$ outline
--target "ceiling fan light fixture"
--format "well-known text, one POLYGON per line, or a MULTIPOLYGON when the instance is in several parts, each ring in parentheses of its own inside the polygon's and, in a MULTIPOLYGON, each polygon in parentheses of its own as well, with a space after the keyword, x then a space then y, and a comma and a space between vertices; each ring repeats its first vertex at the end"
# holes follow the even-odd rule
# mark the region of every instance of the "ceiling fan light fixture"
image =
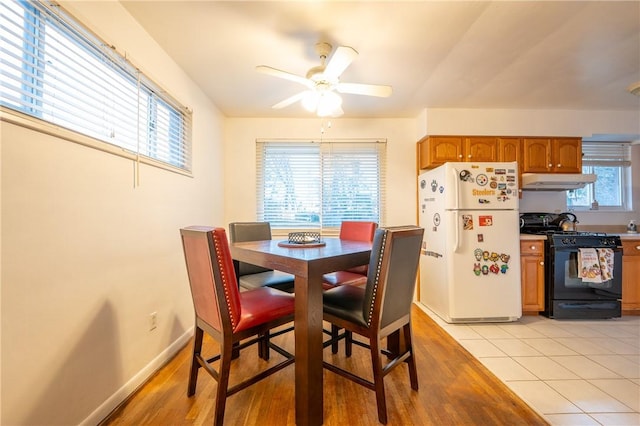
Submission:
POLYGON ((316 111, 318 116, 323 117, 329 117, 327 116, 335 117, 342 114, 342 98, 336 93, 332 91, 324 91, 319 93, 317 107, 316 111))
POLYGON ((307 111, 311 112, 315 112, 318 106, 320 95, 316 90, 309 90, 304 93, 301 102, 303 106, 307 111))

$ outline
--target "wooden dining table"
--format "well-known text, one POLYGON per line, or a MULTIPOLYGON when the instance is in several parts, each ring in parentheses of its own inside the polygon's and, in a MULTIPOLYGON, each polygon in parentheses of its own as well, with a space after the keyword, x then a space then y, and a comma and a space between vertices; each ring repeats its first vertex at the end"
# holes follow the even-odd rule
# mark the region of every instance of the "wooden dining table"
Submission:
POLYGON ((237 260, 289 273, 295 276, 295 315, 294 319, 295 333, 295 415, 297 425, 321 425, 323 420, 323 331, 322 278, 324 274, 368 263, 371 253, 371 243, 367 242, 343 240, 336 238, 323 238, 323 244, 299 245, 290 245, 285 241, 271 240, 234 243, 230 246, 232 257, 237 260))

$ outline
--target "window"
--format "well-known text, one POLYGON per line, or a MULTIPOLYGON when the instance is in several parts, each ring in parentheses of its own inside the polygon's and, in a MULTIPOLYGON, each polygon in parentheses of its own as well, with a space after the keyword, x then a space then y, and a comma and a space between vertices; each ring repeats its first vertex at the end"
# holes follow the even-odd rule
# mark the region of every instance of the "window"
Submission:
POLYGON ((357 220, 383 222, 385 191, 385 158, 386 142, 375 141, 329 142, 257 142, 257 204, 258 220, 269 221, 274 229, 318 229, 322 231, 339 229, 342 220, 357 220))
POLYGON ((119 147, 129 152, 187 171, 191 169, 190 143, 191 114, 138 70, 129 62, 58 7, 49 3, 32 1, 2 1, 0 5, 0 38, 2 42, 0 49, 0 85, 2 89, 1 103, 4 107, 119 147))
POLYGON ((630 147, 629 143, 599 142, 583 142, 583 161, 582 172, 596 174, 597 178, 596 182, 588 185, 581 189, 567 191, 567 206, 572 209, 585 210, 592 208, 596 200, 599 209, 625 211, 631 209, 630 193, 628 189, 630 185, 631 164, 630 157, 630 147))

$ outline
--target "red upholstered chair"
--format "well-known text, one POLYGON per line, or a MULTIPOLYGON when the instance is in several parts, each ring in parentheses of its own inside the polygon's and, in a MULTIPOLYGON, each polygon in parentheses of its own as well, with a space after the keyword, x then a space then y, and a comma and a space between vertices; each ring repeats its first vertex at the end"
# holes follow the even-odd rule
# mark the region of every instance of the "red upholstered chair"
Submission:
MULTIPOLYGON (((408 367, 411 389, 418 390, 418 383, 415 358, 412 343, 411 308, 417 275, 422 238, 424 229, 414 226, 381 228, 376 231, 373 243, 366 286, 339 286, 323 292, 323 320, 346 330, 339 338, 346 340, 347 356, 351 355, 353 344, 370 349, 373 371, 373 382, 327 362, 322 363, 325 368, 376 392, 379 423, 387 424, 387 414, 384 384, 384 378, 392 369, 406 363, 408 367), (399 354, 392 353, 381 347, 383 338, 401 330, 404 338, 404 345, 399 354), (368 344, 352 339, 353 332, 367 339, 368 344), (394 358, 383 365, 383 355, 394 358)), ((329 346, 333 341, 327 341, 324 346, 329 346)))
MULTIPOLYGON (((214 425, 222 425, 227 397, 251 385, 293 363, 294 359, 293 355, 269 341, 271 329, 293 321, 294 300, 292 295, 269 287, 263 287, 239 293, 226 233, 223 228, 200 227, 189 227, 180 230, 187 269, 195 311, 195 333, 188 389, 188 397, 195 394, 198 373, 200 368, 204 368, 218 383, 215 404, 214 425), (284 356, 284 360, 229 388, 229 383, 232 354, 234 350, 240 350, 257 343, 259 344, 259 353, 261 358, 268 359, 270 347, 284 356), (207 358, 201 353, 203 338, 205 332, 220 344, 220 354, 207 358), (211 363, 219 361, 217 371, 211 363)), ((290 330, 290 328, 271 334, 274 336, 290 330)))
MULTIPOLYGON (((368 265, 361 265, 347 270, 330 273, 323 276, 324 288, 331 288, 331 286, 346 285, 364 285, 366 282, 367 271, 368 265)), ((343 221, 341 224, 339 238, 345 240, 349 240, 370 242, 373 241, 374 234, 377 227, 377 223, 364 221, 343 221)))

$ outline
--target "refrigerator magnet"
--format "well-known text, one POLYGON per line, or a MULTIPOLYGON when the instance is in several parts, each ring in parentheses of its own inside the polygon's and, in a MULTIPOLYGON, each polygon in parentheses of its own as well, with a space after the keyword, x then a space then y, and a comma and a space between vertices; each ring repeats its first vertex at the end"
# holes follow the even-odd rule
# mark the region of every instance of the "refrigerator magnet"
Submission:
POLYGON ((493 225, 493 221, 492 216, 479 216, 479 226, 491 226, 493 225))
POLYGON ((462 215, 463 225, 463 230, 473 230, 473 216, 471 215, 462 215))

